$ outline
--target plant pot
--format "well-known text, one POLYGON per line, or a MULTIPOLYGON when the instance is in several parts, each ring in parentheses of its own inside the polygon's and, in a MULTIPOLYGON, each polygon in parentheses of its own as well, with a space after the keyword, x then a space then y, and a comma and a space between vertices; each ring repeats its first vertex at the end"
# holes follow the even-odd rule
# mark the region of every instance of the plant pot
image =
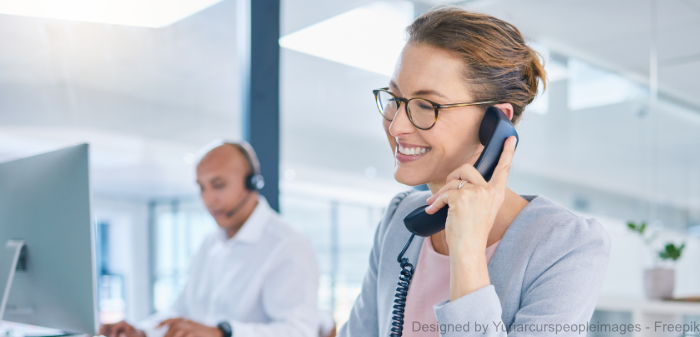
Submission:
POLYGON ((647 298, 656 300, 665 299, 669 299, 673 297, 675 278, 675 274, 673 269, 657 268, 652 269, 648 269, 644 271, 644 287, 647 298))

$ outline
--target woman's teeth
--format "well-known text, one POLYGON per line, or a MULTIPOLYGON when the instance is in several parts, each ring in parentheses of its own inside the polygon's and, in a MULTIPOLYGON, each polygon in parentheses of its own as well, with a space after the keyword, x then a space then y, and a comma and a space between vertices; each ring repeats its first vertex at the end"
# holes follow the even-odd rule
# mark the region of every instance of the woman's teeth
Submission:
POLYGON ((404 147, 399 144, 398 147, 398 152, 405 155, 418 155, 423 154, 430 150, 430 148, 426 147, 416 147, 410 148, 404 147))

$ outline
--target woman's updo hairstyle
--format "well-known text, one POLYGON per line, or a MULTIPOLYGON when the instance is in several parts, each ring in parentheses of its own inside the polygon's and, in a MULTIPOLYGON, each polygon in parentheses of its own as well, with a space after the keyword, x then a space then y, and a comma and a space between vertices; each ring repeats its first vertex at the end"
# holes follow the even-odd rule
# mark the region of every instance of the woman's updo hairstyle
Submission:
POLYGON ((465 63, 465 78, 475 101, 494 100, 511 103, 514 109, 513 124, 518 121, 526 105, 532 102, 538 92, 538 78, 546 87, 546 74, 538 53, 525 44, 524 38, 517 28, 506 22, 488 15, 470 12, 457 7, 443 7, 421 15, 407 28, 408 43, 425 44, 447 51, 462 58, 465 63))

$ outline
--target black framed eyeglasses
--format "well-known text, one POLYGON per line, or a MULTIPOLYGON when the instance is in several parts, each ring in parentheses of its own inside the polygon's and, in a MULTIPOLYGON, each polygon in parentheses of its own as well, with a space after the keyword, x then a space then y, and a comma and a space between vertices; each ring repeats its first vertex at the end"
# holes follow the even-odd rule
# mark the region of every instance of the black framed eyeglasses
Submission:
POLYGON ((408 99, 397 96, 390 92, 388 87, 373 90, 377 106, 381 115, 388 121, 393 121, 402 103, 406 105, 406 112, 411 123, 417 128, 423 130, 427 130, 433 127, 437 121, 439 110, 446 108, 472 106, 502 103, 499 101, 488 101, 448 104, 439 104, 423 98, 414 98, 408 99))

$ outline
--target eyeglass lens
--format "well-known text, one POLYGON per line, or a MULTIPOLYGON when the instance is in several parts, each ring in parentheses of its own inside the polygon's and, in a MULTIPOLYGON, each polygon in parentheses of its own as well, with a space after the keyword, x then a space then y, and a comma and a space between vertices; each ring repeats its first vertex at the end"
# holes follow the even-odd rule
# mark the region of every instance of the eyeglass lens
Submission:
MULTIPOLYGON (((420 128, 430 128, 435 122, 436 118, 435 109, 431 103, 422 99, 410 99, 408 106, 408 112, 414 125, 420 128)), ((395 117, 398 110, 399 103, 394 96, 387 92, 379 91, 377 97, 379 109, 383 116, 388 120, 392 121, 395 117)))

